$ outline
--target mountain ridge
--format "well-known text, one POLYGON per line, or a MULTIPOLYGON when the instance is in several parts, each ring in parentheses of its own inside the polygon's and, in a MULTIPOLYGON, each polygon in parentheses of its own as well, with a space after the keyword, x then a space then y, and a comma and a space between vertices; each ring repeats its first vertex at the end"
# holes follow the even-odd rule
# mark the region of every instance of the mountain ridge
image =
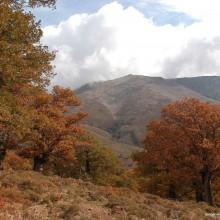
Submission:
POLYGON ((109 132, 113 137, 119 141, 127 144, 140 145, 146 131, 146 126, 149 121, 159 117, 161 108, 165 105, 169 103, 185 97, 192 97, 200 99, 204 101, 218 102, 220 99, 220 91, 218 86, 220 86, 220 77, 216 76, 214 77, 210 76, 187 78, 171 79, 167 79, 160 77, 153 77, 138 75, 130 75, 132 74, 116 79, 84 85, 76 91, 76 95, 82 100, 82 110, 88 112, 88 116, 85 122, 89 125, 109 132), (215 81, 215 87, 212 93, 210 88, 215 81), (201 81, 203 86, 199 86, 201 81))

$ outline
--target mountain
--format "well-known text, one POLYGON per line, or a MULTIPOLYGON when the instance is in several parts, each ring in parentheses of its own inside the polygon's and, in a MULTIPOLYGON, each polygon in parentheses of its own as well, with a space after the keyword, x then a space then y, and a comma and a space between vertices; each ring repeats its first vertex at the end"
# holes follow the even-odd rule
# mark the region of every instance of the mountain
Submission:
POLYGON ((178 83, 184 86, 201 94, 204 96, 220 101, 220 77, 218 76, 204 76, 202 77, 183 78, 176 79, 174 80, 178 83))
POLYGON ((169 103, 185 97, 194 97, 202 100, 215 102, 220 100, 220 77, 200 77, 177 79, 166 79, 159 77, 153 77, 133 75, 127 75, 127 76, 113 80, 84 85, 76 91, 76 95, 82 100, 82 110, 89 113, 85 123, 92 127, 107 132, 118 142, 132 145, 140 146, 146 132, 146 126, 149 121, 158 118, 162 107, 169 103))
POLYGON ((0 192, 1 196, 0 203, 1 207, 0 212, 0 219, 3 220, 66 220, 129 220, 172 220, 176 219, 183 220, 189 219, 194 220, 216 219, 220 209, 215 207, 211 207, 203 203, 200 204, 192 202, 180 202, 163 199, 157 196, 137 192, 124 188, 118 188, 107 186, 98 186, 91 183, 69 178, 61 178, 57 176, 46 176, 36 172, 30 171, 1 171, 0 176, 1 184, 1 188, 0 192))
POLYGON ((140 151, 140 147, 130 144, 123 143, 118 141, 111 136, 111 134, 99 128, 93 127, 88 125, 84 125, 84 127, 87 131, 91 132, 89 133, 98 139, 103 145, 108 147, 112 149, 116 154, 123 164, 127 167, 133 167, 134 165, 134 164, 131 158, 131 153, 134 152, 140 151))

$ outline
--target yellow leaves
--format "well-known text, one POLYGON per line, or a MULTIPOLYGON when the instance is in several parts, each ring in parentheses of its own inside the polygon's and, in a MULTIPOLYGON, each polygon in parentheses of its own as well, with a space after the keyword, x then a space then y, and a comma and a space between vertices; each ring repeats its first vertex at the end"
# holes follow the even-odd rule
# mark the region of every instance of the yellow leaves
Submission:
POLYGON ((49 52, 46 47, 40 46, 40 40, 42 33, 39 23, 34 21, 34 17, 31 13, 27 13, 23 10, 22 5, 15 5, 22 2, 21 1, 7 0, 2 0, 0 6, 0 98, 5 101, 3 106, 0 99, 1 105, 0 114, 1 120, 7 122, 7 130, 11 132, 15 137, 15 134, 19 136, 19 140, 24 134, 24 129, 29 122, 29 110, 26 109, 29 108, 31 94, 34 88, 43 88, 47 85, 49 78, 53 75, 52 71, 52 67, 50 63, 54 59, 54 54, 49 52))
MULTIPOLYGON (((7 1, 4 1, 4 3, 0 5, 0 15, 1 19, 0 24, 0 67, 1 81, 3 85, 7 87, 7 89, 13 89, 15 85, 23 85, 28 84, 45 87, 48 83, 49 78, 53 75, 52 71, 52 67, 50 63, 54 58, 54 54, 49 52, 46 47, 41 46, 40 39, 42 35, 42 31, 38 23, 34 21, 34 16, 30 13, 26 13, 21 9, 12 9, 7 1)), ((0 86, 1 89, 1 83, 0 86)))

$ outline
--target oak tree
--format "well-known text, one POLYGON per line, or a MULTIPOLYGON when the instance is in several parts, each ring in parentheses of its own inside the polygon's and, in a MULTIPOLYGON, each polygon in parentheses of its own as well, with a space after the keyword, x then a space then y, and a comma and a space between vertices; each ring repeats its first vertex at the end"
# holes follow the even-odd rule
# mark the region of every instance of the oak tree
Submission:
POLYGON ((212 187, 211 183, 214 178, 219 177, 220 173, 220 106, 216 104, 202 102, 196 99, 189 98, 170 104, 163 108, 160 120, 153 121, 149 123, 146 137, 144 141, 145 149, 143 153, 137 158, 139 165, 146 169, 150 169, 159 174, 164 173, 168 179, 171 175, 170 182, 170 196, 176 197, 175 188, 175 181, 183 179, 187 180, 187 183, 192 185, 195 191, 197 201, 204 201, 212 205, 214 205, 212 187))
POLYGON ((49 83, 50 79, 53 75, 53 69, 51 62, 54 58, 54 53, 51 53, 46 46, 41 45, 40 41, 42 34, 40 23, 36 21, 33 15, 24 7, 31 6, 52 6, 55 2, 52 0, 32 0, 28 1, 18 0, 1 0, 0 3, 0 107, 0 144, 2 148, 7 149, 11 147, 16 147, 28 131, 30 124, 30 115, 29 106, 30 95, 33 90, 44 90, 49 83))
POLYGON ((50 78, 54 76, 52 63, 55 53, 49 51, 48 48, 40 43, 41 38, 43 33, 39 22, 36 21, 34 15, 28 11, 28 7, 51 6, 55 5, 56 0, 1 0, 0 3, 0 107, 0 144, 3 149, 2 152, 1 162, 4 158, 5 149, 13 148, 18 150, 21 155, 33 157, 34 161, 33 170, 43 169, 45 164, 54 156, 67 157, 74 154, 74 147, 87 144, 79 141, 79 137, 83 135, 83 131, 77 123, 86 115, 83 113, 77 113, 71 114, 68 110, 68 106, 75 106, 79 105, 79 101, 74 95, 73 91, 59 87, 54 87, 52 93, 48 93, 46 89, 50 82, 50 78))
POLYGON ((79 122, 87 115, 82 112, 70 113, 70 107, 75 107, 80 105, 80 101, 75 97, 74 92, 70 89, 65 89, 59 86, 55 86, 51 94, 43 91, 33 95, 32 100, 32 104, 29 105, 32 107, 32 126, 29 135, 26 136, 24 140, 24 146, 20 153, 22 155, 29 157, 33 157, 34 159, 33 170, 43 170, 46 163, 54 157, 62 157, 64 158, 71 157, 74 153, 76 147, 87 145, 87 141, 82 141, 81 138, 86 132, 79 126, 79 122))

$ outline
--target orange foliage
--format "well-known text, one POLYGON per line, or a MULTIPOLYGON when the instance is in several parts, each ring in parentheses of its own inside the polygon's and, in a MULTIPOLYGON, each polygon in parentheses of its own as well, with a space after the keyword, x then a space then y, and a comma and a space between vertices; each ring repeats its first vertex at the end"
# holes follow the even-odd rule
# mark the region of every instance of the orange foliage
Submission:
MULTIPOLYGON (((75 146, 87 145, 81 141, 84 132, 77 123, 86 116, 84 113, 70 113, 68 107, 71 106, 77 106, 81 103, 74 95, 73 91, 56 86, 51 94, 45 91, 50 82, 52 76, 54 76, 53 67, 50 62, 56 57, 54 53, 49 51, 47 46, 42 45, 40 41, 43 32, 40 26, 40 22, 35 21, 34 15, 26 10, 26 6, 34 7, 39 6, 54 6, 56 0, 4 0, 0 2, 0 147, 6 149, 17 149, 21 155, 29 157, 34 157, 34 169, 41 169, 43 165, 54 156, 69 158, 73 158, 75 146)), ((0 165, 4 158, 0 156, 0 165)))
MULTIPOLYGON (((53 75, 53 67, 50 62, 54 59, 54 53, 50 53, 47 48, 39 43, 42 35, 42 31, 40 27, 40 23, 35 21, 33 15, 25 11, 23 3, 40 2, 44 2, 40 0, 21 1, 17 0, 4 0, 0 2, 0 145, 6 148, 16 148, 28 131, 30 125, 28 103, 29 105, 30 94, 37 90, 43 90, 49 83, 50 79, 53 75)), ((48 1, 44 1, 46 5, 48 1)))
POLYGON ((19 154, 30 157, 42 157, 42 165, 48 161, 53 157, 58 157, 71 158, 70 154, 74 154, 74 148, 78 146, 87 146, 89 143, 82 141, 83 134, 85 136, 85 131, 79 126, 79 122, 87 115, 81 112, 76 113, 72 113, 68 110, 70 106, 78 106, 80 103, 78 99, 75 96, 72 90, 63 88, 56 86, 53 90, 51 94, 44 92, 42 92, 33 96, 33 100, 31 105, 32 111, 32 127, 29 134, 26 138, 25 145, 28 145, 19 154))
POLYGON ((200 102, 198 99, 184 99, 168 105, 162 110, 161 120, 153 121, 148 125, 148 130, 147 135, 144 141, 145 147, 144 155, 138 159, 140 164, 146 167, 150 167, 156 172, 161 173, 165 173, 167 178, 172 177, 170 180, 170 184, 174 188, 174 179, 181 182, 181 179, 189 180, 196 192, 197 200, 205 201, 212 205, 213 203, 211 184, 212 179, 220 175, 220 106, 213 104, 200 102))
POLYGON ((26 170, 31 169, 30 162, 30 161, 19 156, 14 152, 12 151, 8 151, 4 161, 4 169, 22 170, 26 170))

